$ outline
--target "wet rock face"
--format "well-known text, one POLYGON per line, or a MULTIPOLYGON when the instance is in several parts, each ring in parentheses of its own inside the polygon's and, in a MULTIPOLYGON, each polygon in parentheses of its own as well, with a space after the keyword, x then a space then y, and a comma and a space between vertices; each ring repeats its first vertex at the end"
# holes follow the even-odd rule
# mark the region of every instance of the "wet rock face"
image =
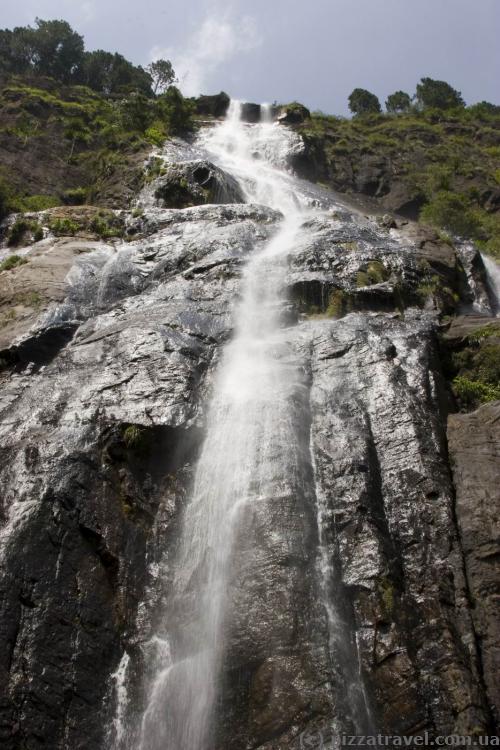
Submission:
POLYGON ((226 116, 230 101, 230 97, 225 92, 221 92, 216 95, 200 95, 195 101, 196 113, 200 115, 206 115, 218 118, 226 116))
POLYGON ((285 124, 301 124, 310 118, 310 112, 306 107, 298 103, 293 103, 281 109, 278 115, 278 122, 285 124))
MULTIPOLYGON (((307 179, 330 184, 334 189, 344 193, 360 193, 374 199, 376 203, 384 209, 398 214, 412 220, 417 220, 425 199, 404 180, 389 157, 360 152, 353 159, 350 155, 336 154, 334 159, 327 155, 324 143, 321 138, 305 134, 304 139, 305 148, 302 152, 292 155, 292 165, 299 175, 307 179)), ((295 124, 300 124, 304 120, 299 118, 286 121, 295 124)))
MULTIPOLYGON (((484 733, 491 728, 491 708, 497 699, 493 665, 498 648, 493 616, 495 590, 490 576, 495 554, 490 518, 493 487, 491 453, 497 425, 496 405, 450 419, 448 430, 457 496, 457 527, 445 429, 448 400, 439 357, 437 313, 469 305, 481 283, 481 267, 473 258, 465 269, 461 254, 427 233, 383 227, 341 208, 304 223, 283 281, 290 298, 283 317, 286 351, 302 375, 288 395, 298 453, 294 476, 273 479, 275 491, 244 517, 230 581, 226 663, 218 727, 217 750, 297 748, 302 731, 317 737, 340 712, 342 728, 387 732, 484 733), (326 563, 334 572, 327 595, 338 604, 343 628, 352 634, 344 652, 329 649, 327 615, 321 601, 319 568, 326 563), (351 668, 364 674, 366 697, 345 693, 351 668), (481 458, 477 464, 468 460, 470 434, 481 458), (325 559, 318 558, 319 536, 325 549, 325 559)), ((50 238, 37 246, 29 263, 9 271, 7 290, 34 281, 36 268, 47 269, 51 256, 64 259, 64 273, 43 278, 44 305, 3 330, 1 387, 0 478, 0 739, 7 750, 112 748, 116 735, 118 664, 128 654, 126 726, 138 725, 145 700, 141 677, 167 594, 170 582, 157 578, 174 557, 182 514, 203 435, 206 408, 222 346, 231 335, 243 264, 278 229, 281 214, 256 206, 237 203, 229 185, 233 203, 177 209, 150 208, 124 218, 128 241, 101 242, 80 238, 50 238)), ((201 167, 219 177, 211 164, 190 161, 176 167, 185 178, 201 167)))
POLYGON ((331 524, 327 531, 332 558, 341 582, 339 590, 358 635, 359 658, 368 676, 378 728, 387 733, 411 734, 426 726, 432 731, 441 726, 445 732, 471 732, 476 725, 486 729, 487 721, 476 656, 468 641, 471 635, 470 615, 466 608, 466 587, 461 567, 461 554, 453 517, 453 492, 449 479, 441 417, 443 393, 438 364, 435 338, 426 313, 406 314, 404 324, 395 316, 349 315, 339 323, 315 329, 311 399, 313 449, 316 456, 318 491, 324 497, 331 524))
POLYGON ((500 495, 498 485, 498 465, 500 458, 500 401, 482 406, 474 413, 451 415, 448 421, 448 441, 457 496, 456 509, 465 561, 465 570, 481 664, 484 683, 495 722, 500 724, 500 692, 498 684, 498 666, 500 653, 499 606, 499 585, 497 563, 499 553, 498 506, 500 495))
POLYGON ((245 203, 243 194, 236 180, 208 161, 195 161, 167 167, 165 175, 156 180, 154 194, 158 206, 169 208, 184 208, 189 206, 213 203, 219 204, 240 203, 245 203))
POLYGON ((261 105, 253 103, 247 102, 242 105, 241 115, 241 119, 245 122, 254 124, 260 122, 261 118, 261 105))
MULTIPOLYGON (((154 539, 163 538, 182 503, 200 438, 193 422, 206 398, 203 380, 231 327, 231 309, 244 257, 268 238, 280 216, 260 207, 213 207, 161 212, 161 222, 153 211, 137 221, 149 238, 103 252, 89 248, 75 261, 62 296, 58 294, 30 331, 12 329, 6 350, 29 344, 33 363, 2 373, 1 504, 1 572, 0 576, 1 630, 1 739, 6 748, 32 747, 85 748, 104 746, 112 709, 102 703, 111 697, 112 677, 122 653, 124 639, 135 648, 137 607, 150 584, 146 562, 153 564, 160 548, 154 539), (74 337, 48 361, 38 362, 37 342, 42 331, 65 327, 70 321, 74 327, 74 337)), ((67 241, 55 240, 44 249, 49 256, 67 241)))

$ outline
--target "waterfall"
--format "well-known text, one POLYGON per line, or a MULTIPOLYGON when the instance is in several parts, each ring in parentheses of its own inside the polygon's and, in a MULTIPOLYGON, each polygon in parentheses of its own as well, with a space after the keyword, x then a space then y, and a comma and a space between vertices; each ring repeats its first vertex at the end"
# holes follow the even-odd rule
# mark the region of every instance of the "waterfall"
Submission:
MULTIPOLYGON (((238 179, 249 202, 263 204, 282 213, 281 227, 265 247, 250 258, 242 275, 240 303, 236 312, 234 338, 225 348, 215 377, 204 443, 197 463, 191 497, 186 505, 174 571, 173 587, 162 623, 171 648, 171 664, 158 664, 149 688, 147 706, 143 716, 137 750, 208 750, 214 743, 214 718, 220 686, 229 618, 228 583, 239 551, 237 545, 244 518, 261 504, 310 492, 313 507, 315 501, 310 459, 305 470, 304 449, 297 434, 305 432, 293 405, 305 397, 304 375, 283 333, 290 309, 282 289, 288 257, 297 243, 301 227, 310 210, 296 180, 283 168, 298 136, 267 118, 259 125, 247 125, 240 120, 241 104, 232 100, 226 121, 200 134, 199 143, 212 161, 238 179)), ((280 529, 270 530, 285 548, 289 540, 280 538, 280 529)))
POLYGON ((500 265, 492 258, 484 254, 481 254, 482 259, 486 270, 488 285, 491 293, 493 305, 493 311, 498 317, 500 314, 500 265))

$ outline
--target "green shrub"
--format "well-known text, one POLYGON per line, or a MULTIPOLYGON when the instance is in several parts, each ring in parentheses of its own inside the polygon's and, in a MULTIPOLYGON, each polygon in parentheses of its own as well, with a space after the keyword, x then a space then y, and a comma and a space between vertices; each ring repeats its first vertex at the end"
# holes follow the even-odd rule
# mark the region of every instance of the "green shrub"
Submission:
POLYGON ((99 214, 93 218, 90 224, 90 229, 100 237, 104 239, 115 237, 119 237, 123 235, 123 229, 115 219, 114 215, 99 214))
POLYGON ((327 317, 340 318, 349 312, 352 308, 352 299, 348 293, 341 289, 336 289, 329 295, 329 302, 326 311, 327 317))
POLYGON ((136 425, 130 425, 126 427, 123 433, 123 439, 127 447, 133 447, 140 443, 143 433, 143 429, 136 425))
POLYGON ((57 218, 52 220, 49 224, 49 228, 52 233, 57 236, 74 236, 82 227, 76 222, 69 218, 57 218))
POLYGON ((137 456, 140 457, 147 455, 151 445, 151 433, 143 427, 133 424, 131 424, 124 428, 122 434, 122 438, 126 448, 137 456))
POLYGON ((28 232, 37 233, 40 227, 39 227, 38 223, 31 221, 21 217, 14 222, 10 228, 7 239, 7 244, 10 246, 17 246, 22 242, 28 232))
POLYGON ((456 376, 453 381, 453 390, 456 396, 465 406, 475 408, 481 404, 500 399, 500 386, 495 386, 479 381, 471 380, 464 376, 456 376))
POLYGON ((165 141, 167 136, 166 131, 164 126, 162 122, 155 121, 145 132, 145 137, 148 141, 154 145, 158 146, 162 146, 165 141))
POLYGON ((169 135, 183 135, 193 129, 193 119, 195 107, 195 103, 185 98, 175 86, 171 86, 168 90, 158 98, 156 105, 159 120, 163 122, 169 135))
POLYGON ((480 222, 474 212, 469 202, 463 195, 446 191, 439 191, 432 200, 423 207, 420 216, 421 220, 432 225, 444 228, 452 232, 465 237, 472 237, 480 230, 480 222))
POLYGON ((11 211, 12 190, 9 184, 5 178, 0 175, 0 221, 11 211))
POLYGON ((145 174, 144 179, 146 183, 152 182, 154 180, 158 177, 165 173, 165 163, 161 158, 157 157, 153 157, 147 162, 145 169, 145 174))
POLYGON ((394 612, 395 600, 395 593, 394 586, 390 580, 386 577, 380 577, 377 581, 376 588, 384 610, 384 614, 387 618, 391 618, 394 612))
POLYGON ((9 230, 7 237, 7 244, 10 246, 15 246, 19 245, 30 227, 29 222, 23 219, 17 219, 12 225, 9 230))
POLYGON ((381 261, 376 260, 370 262, 365 269, 358 272, 356 276, 356 285, 359 287, 368 286, 380 283, 387 280, 390 274, 388 270, 381 261))
POLYGON ((468 335, 465 343, 460 350, 451 352, 451 356, 449 360, 449 374, 452 379, 453 391, 463 407, 474 408, 485 402, 500 399, 500 325, 493 323, 477 329, 468 335))
POLYGON ((477 329, 472 333, 467 336, 467 340, 472 343, 479 343, 485 339, 492 337, 500 337, 500 324, 494 324, 487 325, 477 329))
POLYGON ((56 196, 50 195, 41 195, 34 195, 23 197, 18 199, 22 211, 31 212, 37 212, 46 210, 57 206, 61 203, 56 196))
POLYGON ((0 263, 0 271, 7 271, 12 269, 20 265, 26 264, 28 262, 26 258, 15 254, 9 256, 0 263))
POLYGON ((84 187, 76 187, 78 188, 67 189, 62 195, 62 200, 65 205, 70 205, 74 206, 81 205, 85 204, 88 196, 88 189, 84 187))

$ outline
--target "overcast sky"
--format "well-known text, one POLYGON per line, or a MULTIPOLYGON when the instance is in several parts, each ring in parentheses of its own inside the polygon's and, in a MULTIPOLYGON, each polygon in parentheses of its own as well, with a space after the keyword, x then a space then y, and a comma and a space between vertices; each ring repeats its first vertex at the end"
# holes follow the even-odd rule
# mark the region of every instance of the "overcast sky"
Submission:
POLYGON ((374 91, 383 101, 393 90, 402 89, 413 94, 419 77, 426 76, 446 80, 461 91, 468 104, 484 99, 500 104, 500 0, 250 0, 56 0, 0 0, 0 27, 32 24, 36 16, 46 19, 64 18, 85 37, 87 49, 101 48, 119 52, 136 63, 146 64, 158 55, 171 59, 180 79, 180 86, 185 94, 212 93, 224 90, 234 97, 254 101, 301 101, 313 109, 342 114, 347 112, 346 100, 352 89, 359 86, 374 91))

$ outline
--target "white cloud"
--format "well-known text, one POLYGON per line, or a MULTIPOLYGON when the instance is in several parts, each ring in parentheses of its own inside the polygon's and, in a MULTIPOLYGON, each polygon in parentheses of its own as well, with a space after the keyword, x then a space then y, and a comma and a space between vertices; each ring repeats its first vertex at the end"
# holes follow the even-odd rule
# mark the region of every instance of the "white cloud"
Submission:
POLYGON ((217 68, 228 62, 237 55, 251 50, 261 45, 263 39, 259 34, 255 20, 248 15, 236 21, 226 15, 218 18, 207 18, 202 24, 187 40, 185 44, 172 48, 154 47, 151 51, 151 59, 166 58, 171 60, 179 81, 180 88, 186 96, 193 96, 208 92, 206 88, 217 68))

